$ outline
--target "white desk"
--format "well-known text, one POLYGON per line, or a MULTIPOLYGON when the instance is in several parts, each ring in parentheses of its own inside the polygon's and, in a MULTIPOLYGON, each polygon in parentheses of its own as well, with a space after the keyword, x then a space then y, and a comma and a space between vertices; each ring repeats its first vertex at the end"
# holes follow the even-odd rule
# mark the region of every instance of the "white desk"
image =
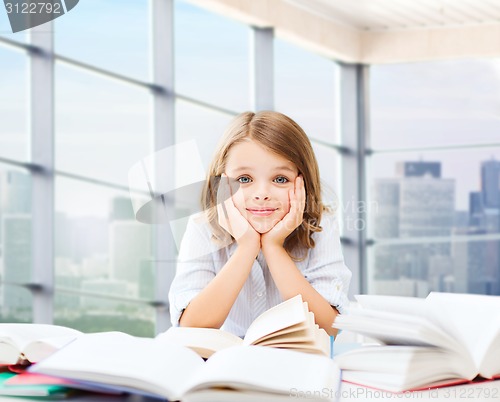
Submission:
POLYGON ((424 391, 418 391, 396 394, 358 386, 343 382, 339 395, 339 402, 394 401, 447 402, 467 401, 482 402, 496 402, 500 401, 500 380, 454 386, 428 390, 424 391))
MULTIPOLYGON (((232 393, 223 395, 215 393, 202 395, 192 398, 188 398, 187 402, 290 402, 326 402, 335 401, 334 397, 339 396, 338 402, 406 401, 411 402, 415 401, 424 402, 467 402, 500 402, 500 380, 496 381, 450 387, 426 391, 399 394, 395 394, 356 386, 343 382, 340 391, 326 390, 316 397, 311 395, 302 397, 290 396, 250 395, 240 395, 232 393)), ((69 398, 68 402, 158 402, 162 399, 149 398, 136 395, 120 396, 101 396, 85 395, 85 396, 69 398)), ((4 402, 23 401, 31 401, 35 399, 0 397, 0 401, 4 402)))

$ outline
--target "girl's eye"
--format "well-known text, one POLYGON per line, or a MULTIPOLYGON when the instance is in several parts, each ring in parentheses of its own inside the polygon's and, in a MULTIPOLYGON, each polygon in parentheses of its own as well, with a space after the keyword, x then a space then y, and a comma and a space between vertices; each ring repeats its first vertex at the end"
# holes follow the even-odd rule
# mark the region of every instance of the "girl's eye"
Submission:
POLYGON ((280 177, 277 177, 274 181, 279 184, 284 184, 288 182, 289 181, 286 177, 282 176, 278 176, 280 177))
POLYGON ((250 183, 251 179, 247 176, 242 176, 238 178, 237 181, 241 183, 250 183))

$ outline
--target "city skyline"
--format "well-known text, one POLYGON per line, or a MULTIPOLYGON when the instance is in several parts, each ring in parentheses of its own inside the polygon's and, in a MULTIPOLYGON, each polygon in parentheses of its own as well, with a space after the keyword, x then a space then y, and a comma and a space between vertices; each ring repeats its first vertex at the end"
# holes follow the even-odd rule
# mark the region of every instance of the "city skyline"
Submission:
POLYGON ((372 217, 375 237, 374 262, 371 266, 371 293, 425 297, 429 291, 493 294, 500 294, 500 238, 474 241, 474 236, 500 233, 500 161, 488 160, 482 162, 480 167, 481 179, 480 191, 471 191, 469 208, 466 216, 457 217, 458 213, 454 208, 455 181, 441 177, 441 162, 410 161, 398 163, 397 170, 400 176, 395 178, 375 179, 373 193, 379 208, 379 214, 372 217), (409 239, 409 242, 390 245, 377 245, 377 239, 396 238, 409 239), (470 242, 452 242, 454 235, 470 236, 470 242), (412 243, 411 238, 429 238, 428 243, 412 243), (434 240, 449 237, 450 242, 434 240))

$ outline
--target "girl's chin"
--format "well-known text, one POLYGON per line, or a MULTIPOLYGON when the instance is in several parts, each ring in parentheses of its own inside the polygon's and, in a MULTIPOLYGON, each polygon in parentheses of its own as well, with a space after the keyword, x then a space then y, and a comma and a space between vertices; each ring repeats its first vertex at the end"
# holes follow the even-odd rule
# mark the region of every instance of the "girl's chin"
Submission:
POLYGON ((257 231, 260 235, 264 234, 268 232, 272 229, 272 227, 266 228, 254 227, 255 231, 257 231))
POLYGON ((257 222, 253 220, 250 220, 250 224, 253 228, 256 231, 260 234, 264 234, 268 232, 275 226, 278 221, 274 220, 266 222, 257 222))

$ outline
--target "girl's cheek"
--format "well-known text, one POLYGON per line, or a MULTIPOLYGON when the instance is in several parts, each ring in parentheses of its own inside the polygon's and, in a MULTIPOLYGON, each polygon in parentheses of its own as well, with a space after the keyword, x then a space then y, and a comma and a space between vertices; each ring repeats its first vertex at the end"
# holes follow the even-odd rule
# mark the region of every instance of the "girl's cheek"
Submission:
POLYGON ((238 197, 234 197, 238 200, 237 201, 235 204, 235 205, 240 211, 241 212, 245 211, 246 213, 246 203, 247 201, 245 192, 240 188, 238 191, 238 197))

